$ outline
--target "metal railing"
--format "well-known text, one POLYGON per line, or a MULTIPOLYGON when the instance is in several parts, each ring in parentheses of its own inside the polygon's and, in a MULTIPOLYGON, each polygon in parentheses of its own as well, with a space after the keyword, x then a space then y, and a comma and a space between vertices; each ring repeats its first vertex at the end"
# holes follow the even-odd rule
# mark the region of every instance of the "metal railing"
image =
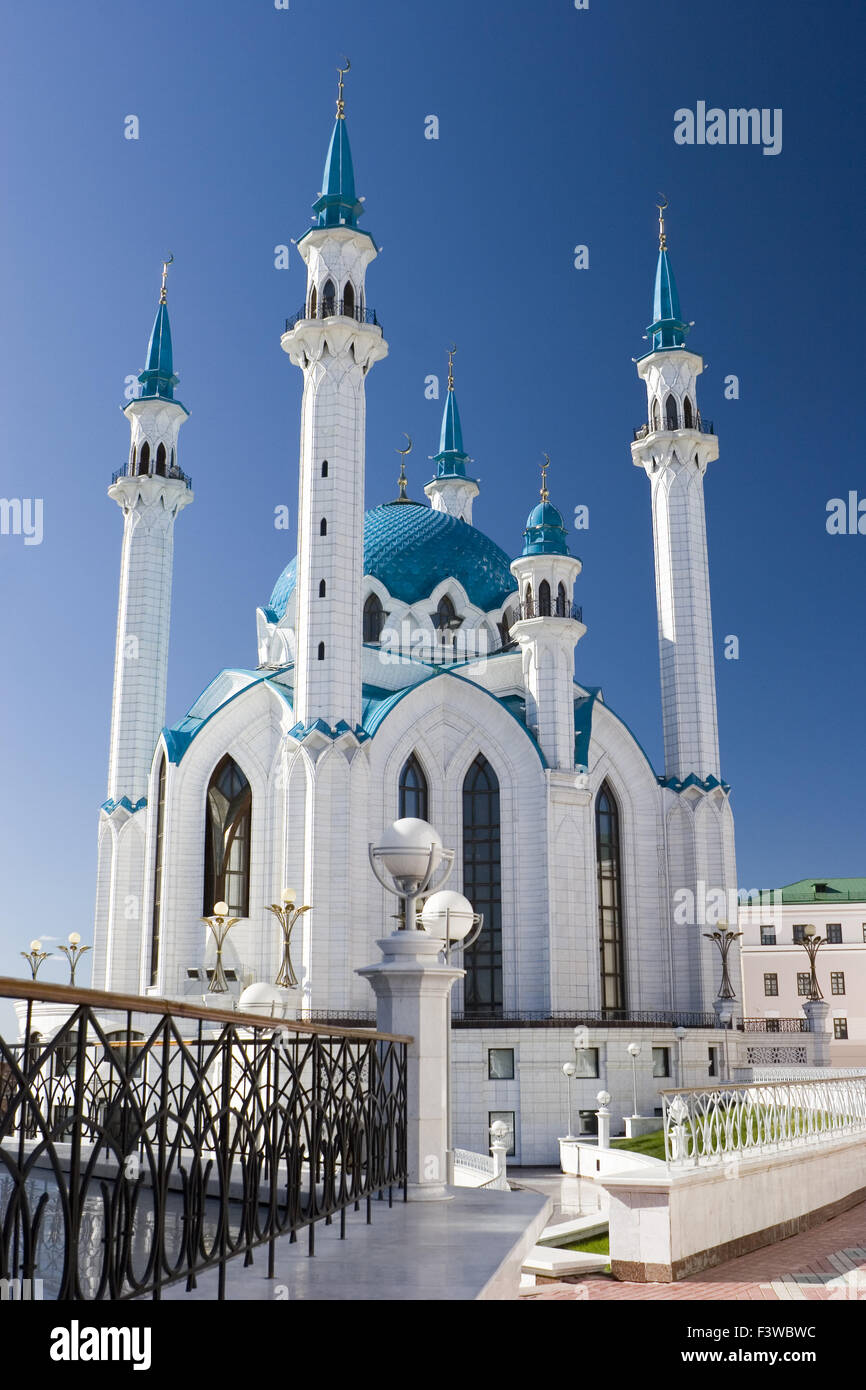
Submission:
POLYGON ((536 600, 532 600, 516 605, 517 620, 531 619, 550 616, 575 619, 582 622, 582 607, 562 600, 558 597, 543 605, 536 600))
POLYGON ((392 1204, 395 1189, 407 1196, 406 1037, 195 1008, 191 1005, 0 978, 0 998, 26 1000, 24 1043, 0 1042, 0 1279, 42 1280, 45 1296, 66 1301, 158 1297, 165 1286, 182 1279, 191 1290, 202 1271, 218 1270, 218 1298, 225 1297, 227 1261, 241 1254, 249 1265, 256 1247, 268 1246, 268 1277, 273 1277, 276 1238, 307 1228, 310 1254, 314 1253, 316 1223, 339 1218, 341 1239, 346 1233, 346 1209, 365 1203, 369 1223, 373 1196, 392 1204), (38 1001, 69 1006, 67 1020, 47 1043, 38 1035, 38 1001))
POLYGON ((122 477, 128 476, 135 477, 143 476, 160 477, 183 482, 188 489, 192 489, 192 478, 177 467, 166 467, 161 470, 155 468, 149 468, 145 473, 131 472, 128 463, 112 474, 111 482, 112 486, 122 477))
POLYGON ((702 1028, 718 1028, 718 1021, 714 1012, 672 1012, 660 1011, 638 1012, 623 1010, 605 1010, 598 1013, 542 1012, 471 1012, 455 1013, 452 1017, 452 1027, 467 1028, 543 1027, 556 1028, 583 1026, 603 1028, 607 1027, 646 1026, 702 1028))
POLYGON ((290 332, 300 321, 309 320, 324 319, 335 316, 351 318, 360 323, 382 328, 374 310, 352 305, 347 306, 344 299, 322 299, 315 314, 310 314, 305 304, 297 312, 286 319, 285 332, 290 332))
POLYGON ((743 1018, 736 1022, 735 1026, 738 1031, 750 1033, 806 1033, 810 1031, 808 1020, 803 1016, 791 1018, 743 1018))
MULTIPOLYGON (((649 422, 645 422, 633 430, 633 438, 635 442, 646 438, 649 434, 659 432, 669 432, 670 428, 666 422, 656 426, 649 422)), ((677 424, 673 429, 692 429, 702 434, 709 435, 714 435, 714 425, 712 421, 706 419, 698 414, 691 425, 677 424)))
POLYGON ((718 1088, 693 1088, 662 1092, 666 1162, 673 1168, 719 1164, 732 1157, 785 1151, 821 1140, 866 1133, 866 1073, 853 1077, 830 1077, 825 1080, 803 1080, 768 1083, 727 1084, 718 1088))

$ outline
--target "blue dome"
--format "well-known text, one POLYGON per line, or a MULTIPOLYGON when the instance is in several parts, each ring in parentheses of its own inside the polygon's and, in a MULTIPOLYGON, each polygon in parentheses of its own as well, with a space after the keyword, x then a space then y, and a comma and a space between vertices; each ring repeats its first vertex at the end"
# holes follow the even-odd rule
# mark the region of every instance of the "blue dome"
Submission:
MULTIPOLYGON (((429 596, 438 583, 449 576, 458 580, 475 606, 485 611, 498 607, 517 587, 510 570, 510 559, 493 541, 468 523, 420 503, 398 504, 384 504, 364 513, 364 572, 377 578, 392 595, 409 604, 429 596)), ((270 622, 282 619, 295 584, 297 560, 293 558, 277 580, 266 611, 270 622)))
POLYGON ((568 554, 567 535, 562 515, 556 507, 548 500, 544 499, 535 506, 529 515, 524 534, 525 538, 524 555, 548 553, 568 554))

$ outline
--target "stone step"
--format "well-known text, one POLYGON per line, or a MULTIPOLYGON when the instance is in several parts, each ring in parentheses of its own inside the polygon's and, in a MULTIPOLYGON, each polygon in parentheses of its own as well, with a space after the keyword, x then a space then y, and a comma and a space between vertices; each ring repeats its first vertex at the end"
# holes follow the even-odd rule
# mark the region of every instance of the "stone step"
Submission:
POLYGON ((610 1255, 600 1254, 591 1254, 539 1245, 535 1245, 528 1253, 522 1265, 522 1273, 549 1278, 567 1275, 579 1275, 604 1271, 610 1263, 610 1255))
POLYGON ((608 1234, 608 1218, 593 1214, 576 1216, 546 1227, 538 1238, 537 1245, 554 1247, 574 1243, 600 1235, 608 1234))

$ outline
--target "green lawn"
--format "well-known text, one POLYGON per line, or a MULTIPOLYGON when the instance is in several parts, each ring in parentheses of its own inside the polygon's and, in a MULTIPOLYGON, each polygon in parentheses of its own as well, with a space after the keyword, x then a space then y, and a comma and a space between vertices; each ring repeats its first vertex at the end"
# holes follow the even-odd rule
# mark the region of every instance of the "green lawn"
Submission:
POLYGON ((611 1147, 628 1150, 664 1161, 665 1157, 664 1142, 664 1130, 660 1130, 631 1139, 617 1139, 611 1141, 611 1147))
POLYGON ((609 1236, 606 1234, 596 1236, 581 1242, 570 1244, 562 1248, 584 1253, 609 1255, 609 1236))

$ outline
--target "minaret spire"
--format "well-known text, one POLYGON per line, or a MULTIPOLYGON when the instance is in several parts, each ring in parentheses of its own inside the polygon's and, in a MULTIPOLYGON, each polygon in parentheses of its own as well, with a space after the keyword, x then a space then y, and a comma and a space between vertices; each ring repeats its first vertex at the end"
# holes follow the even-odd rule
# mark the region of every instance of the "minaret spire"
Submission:
POLYGON ((464 449, 462 428, 455 390, 453 360, 458 348, 453 343, 448 350, 448 373, 446 397, 440 433, 439 452, 430 458, 436 465, 436 476, 425 488, 425 493, 431 500, 433 508, 457 517, 471 524, 472 516, 472 504, 479 491, 478 481, 467 476, 466 465, 473 461, 464 449))

